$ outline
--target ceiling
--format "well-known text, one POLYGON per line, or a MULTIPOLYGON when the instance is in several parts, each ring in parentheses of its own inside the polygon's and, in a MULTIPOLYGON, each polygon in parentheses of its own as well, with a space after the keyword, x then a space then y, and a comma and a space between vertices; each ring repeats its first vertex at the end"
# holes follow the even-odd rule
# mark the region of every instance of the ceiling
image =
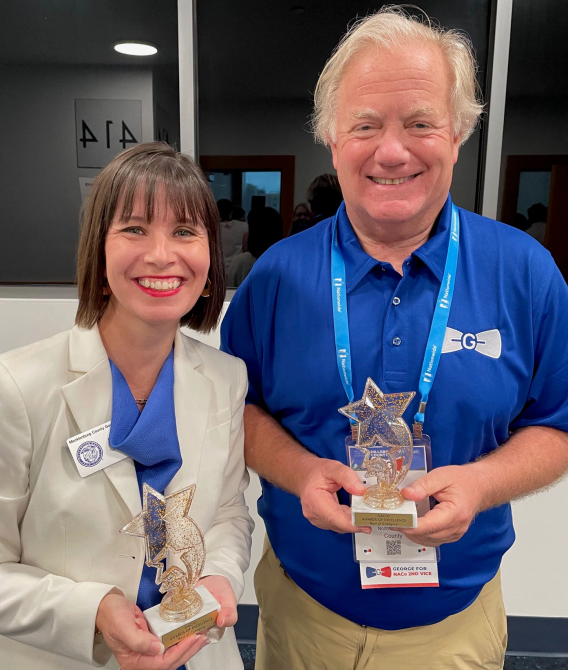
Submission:
POLYGON ((75 64, 106 65, 177 64, 178 55, 177 32, 177 0, 0 0, 0 64, 75 64), (114 52, 113 45, 120 40, 140 40, 154 43, 159 50, 157 55, 145 58, 128 56, 114 52))
POLYGON ((515 97, 531 96, 554 97, 568 97, 568 2, 564 0, 514 0, 508 76, 508 95, 515 97))
MULTIPOLYGON (((382 3, 363 0, 196 0, 199 95, 201 99, 229 103, 232 98, 309 98, 325 61, 350 22, 379 8, 382 3)), ((0 0, 0 64, 39 64, 156 65, 173 67, 177 65, 177 0, 0 0), (157 55, 142 59, 119 54, 112 49, 113 43, 127 39, 137 39, 154 43, 160 48, 157 55)), ((508 95, 568 95, 568 40, 564 37, 568 26, 568 2, 564 0, 515 0, 508 87, 508 95)), ((487 58, 490 0, 413 0, 421 8, 447 28, 459 28, 470 35, 477 52, 482 80, 487 58)))
MULTIPOLYGON (((197 37, 199 60, 199 98, 229 101, 233 98, 271 97, 276 98, 307 98, 314 89, 318 76, 336 44, 350 23, 355 19, 376 11, 384 3, 361 0, 197 0, 197 37)), ((471 37, 484 70, 486 60, 486 48, 489 25, 489 0, 413 0, 418 5, 445 26, 465 30, 471 37)))

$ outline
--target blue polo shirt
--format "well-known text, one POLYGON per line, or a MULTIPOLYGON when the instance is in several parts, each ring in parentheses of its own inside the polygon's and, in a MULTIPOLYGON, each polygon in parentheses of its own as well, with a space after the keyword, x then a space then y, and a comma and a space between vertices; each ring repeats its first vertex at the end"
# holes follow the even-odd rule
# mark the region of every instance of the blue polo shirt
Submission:
MULTIPOLYGON (((461 235, 455 290, 443 353, 425 414, 425 431, 431 436, 434 467, 470 462, 503 444, 513 429, 539 424, 568 431, 568 288, 547 250, 522 231, 460 209, 461 235)), ((345 438, 349 430, 348 420, 336 411, 348 402, 338 372, 334 342, 330 265, 331 222, 329 218, 313 228, 278 243, 263 254, 233 299, 222 326, 222 349, 246 361, 250 381, 248 401, 264 408, 307 449, 320 457, 346 462, 345 438)), ((275 552, 292 580, 322 605, 357 624, 387 629, 399 629, 435 623, 469 606, 497 571, 503 555, 515 541, 509 504, 480 513, 461 540, 441 547, 439 567, 440 588, 361 589, 359 567, 353 557, 352 537, 316 528, 303 517, 299 499, 262 480, 263 493, 257 505, 275 552)), ((402 278, 390 264, 375 260, 362 249, 343 208, 339 217, 339 237, 345 261, 354 393, 360 399, 369 375, 385 393, 417 391, 421 367, 448 247, 452 201, 448 197, 431 238, 404 262, 402 278)), ((418 393, 403 417, 411 425, 419 400, 418 393)), ((342 490, 339 501, 348 505, 348 495, 342 490)))

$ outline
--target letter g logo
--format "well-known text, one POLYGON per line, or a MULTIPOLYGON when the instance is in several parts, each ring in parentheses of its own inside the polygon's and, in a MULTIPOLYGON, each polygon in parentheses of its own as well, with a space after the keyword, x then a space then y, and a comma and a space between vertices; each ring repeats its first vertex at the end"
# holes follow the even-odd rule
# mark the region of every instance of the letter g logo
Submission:
POLYGON ((475 348, 477 344, 477 338, 474 334, 468 333, 467 333, 463 335, 462 342, 464 348, 470 350, 475 348))

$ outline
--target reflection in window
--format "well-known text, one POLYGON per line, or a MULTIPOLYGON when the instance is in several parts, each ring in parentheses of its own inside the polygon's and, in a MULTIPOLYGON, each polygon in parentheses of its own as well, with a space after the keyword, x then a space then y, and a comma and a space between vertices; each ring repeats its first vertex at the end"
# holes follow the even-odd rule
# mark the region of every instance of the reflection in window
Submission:
POLYGON ((542 244, 545 242, 546 226, 551 177, 551 172, 533 171, 522 171, 520 175, 516 223, 520 227, 542 244))
POLYGON ((515 0, 512 9, 512 21, 503 140, 503 169, 501 173, 500 195, 501 199, 500 218, 506 223, 525 230, 547 247, 564 276, 568 279, 568 228, 566 224, 565 194, 568 190, 568 135, 566 131, 566 109, 568 102, 568 69, 564 66, 568 58, 568 42, 565 35, 565 27, 568 23, 568 3, 549 0, 515 0))
POLYGON ((244 172, 242 176, 242 206, 247 214, 251 211, 253 201, 259 206, 263 203, 265 207, 270 207, 280 212, 281 172, 244 172))
POLYGON ((215 171, 207 171, 208 182, 216 200, 226 199, 231 201, 232 205, 242 207, 247 217, 253 207, 271 207, 279 213, 281 208, 281 193, 282 175, 280 171, 238 170, 215 171))
POLYGON ((241 253, 234 256, 227 270, 227 284, 231 287, 238 287, 248 275, 254 264, 263 253, 282 238, 283 222, 279 213, 273 207, 253 206, 248 217, 248 226, 247 249, 241 253))
POLYGON ((11 2, 0 2, 0 88, 2 95, 0 126, 3 131, 0 159, 0 226, 3 242, 0 246, 0 283, 73 283, 80 208, 96 175, 119 152, 141 142, 161 140, 180 147, 177 0, 137 0, 134 12, 132 3, 101 0, 94 2, 11 2), (154 43, 158 48, 157 54, 147 57, 130 56, 115 52, 113 45, 126 39, 154 43))
MULTIPOLYGON (((305 3, 300 7, 292 3, 261 0, 195 0, 198 66, 199 144, 201 157, 294 156, 295 164, 291 199, 286 196, 287 183, 283 173, 280 208, 273 203, 267 188, 265 202, 279 211, 284 221, 284 232, 290 234, 296 205, 309 201, 306 190, 317 176, 334 172, 330 153, 325 147, 315 144, 309 130, 314 88, 327 59, 351 22, 373 10, 373 6, 361 0, 333 0, 305 3)), ((466 31, 473 41, 480 67, 479 82, 484 88, 491 9, 491 0, 414 0, 407 10, 421 17, 419 7, 444 26, 466 31)), ((461 149, 451 188, 453 200, 460 206, 475 211, 480 133, 476 133, 461 149)), ((247 210, 248 206, 243 199, 240 204, 247 210)))

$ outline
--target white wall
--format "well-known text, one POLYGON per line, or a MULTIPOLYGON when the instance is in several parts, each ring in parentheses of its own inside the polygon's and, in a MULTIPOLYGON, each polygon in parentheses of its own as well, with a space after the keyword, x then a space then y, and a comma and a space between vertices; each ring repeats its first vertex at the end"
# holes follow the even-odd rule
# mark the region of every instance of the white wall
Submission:
POLYGON ((94 177, 100 170, 78 168, 75 133, 75 98, 142 100, 142 141, 152 141, 153 135, 152 73, 150 69, 134 67, 3 65, 0 70, 2 148, 0 154, 0 229, 3 241, 0 247, 0 276, 3 281, 41 281, 58 282, 73 281, 81 200, 78 177, 94 177), (21 263, 21 251, 26 249, 26 263, 21 263))
MULTIPOLYGON (((203 155, 294 155, 296 159, 295 190, 294 200, 295 204, 306 200, 306 191, 309 184, 315 177, 323 173, 335 173, 329 151, 321 145, 316 145, 309 130, 309 117, 312 110, 309 100, 295 99, 260 99, 245 100, 231 100, 229 104, 201 101, 199 112, 199 152, 203 155)), ((478 137, 477 133, 460 149, 460 156, 455 169, 451 192, 456 204, 470 210, 474 210, 477 173, 478 137)))
POLYGON ((323 146, 315 144, 307 125, 309 115, 311 111, 309 102, 301 99, 292 100, 278 99, 255 99, 250 101, 232 100, 229 106, 218 103, 200 102, 199 115, 199 152, 203 155, 292 155, 296 156, 295 169, 295 185, 294 204, 305 201, 307 187, 314 178, 323 173, 335 173, 331 160, 331 155, 323 146))
MULTIPOLYGON (((513 504, 513 512, 518 540, 503 561, 503 585, 506 608, 509 615, 524 616, 568 617, 568 536, 565 511, 568 507, 568 479, 550 490, 513 504)), ((19 287, 0 287, 0 353, 35 341, 69 328, 73 325, 76 307, 75 289, 50 287, 44 289, 19 287)), ((246 587, 241 603, 256 604, 252 578, 254 569, 260 558, 265 528, 256 510, 256 501, 260 494, 260 484, 257 476, 253 474, 245 497, 257 526, 253 535, 253 552, 251 566, 246 575, 246 587)), ((193 336, 213 346, 219 346, 219 331, 208 336, 192 333, 193 336)))

